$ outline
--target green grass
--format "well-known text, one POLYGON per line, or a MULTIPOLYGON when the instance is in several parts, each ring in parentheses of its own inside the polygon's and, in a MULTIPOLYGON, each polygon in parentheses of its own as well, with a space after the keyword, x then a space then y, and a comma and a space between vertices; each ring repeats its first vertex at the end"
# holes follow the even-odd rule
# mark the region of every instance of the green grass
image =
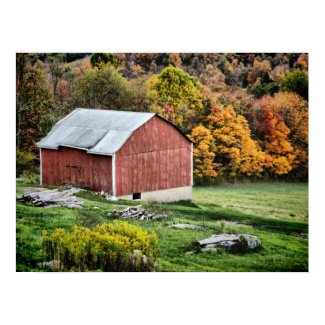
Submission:
MULTIPOLYGON (((156 232, 158 236, 159 266, 158 271, 308 271, 308 184, 271 183, 269 184, 227 185, 212 187, 198 187, 193 189, 193 203, 181 202, 169 204, 156 204, 142 203, 146 208, 161 211, 169 216, 163 219, 148 222, 142 221, 136 221, 130 222, 147 230, 156 232), (195 253, 192 248, 193 242, 217 233, 245 233, 255 235, 261 239, 263 246, 259 252, 241 254, 232 254, 220 251, 216 253, 195 253), (173 223, 190 223, 204 226, 204 230, 173 229, 167 226, 173 223), (243 226, 228 226, 224 221, 236 221, 243 226)), ((17 202, 17 271, 39 271, 37 264, 47 259, 41 248, 41 233, 42 229, 52 230, 59 226, 70 230, 74 224, 88 225, 90 227, 95 224, 112 221, 108 213, 114 209, 122 209, 124 205, 137 205, 141 202, 125 201, 109 202, 89 191, 84 191, 77 195, 86 199, 84 210, 80 211, 63 208, 54 208, 44 209, 17 202)))
POLYGON ((235 185, 197 188, 194 203, 216 206, 234 210, 241 211, 246 213, 260 215, 269 217, 290 218, 308 220, 308 204, 307 185, 302 183, 269 183, 265 184, 235 185))

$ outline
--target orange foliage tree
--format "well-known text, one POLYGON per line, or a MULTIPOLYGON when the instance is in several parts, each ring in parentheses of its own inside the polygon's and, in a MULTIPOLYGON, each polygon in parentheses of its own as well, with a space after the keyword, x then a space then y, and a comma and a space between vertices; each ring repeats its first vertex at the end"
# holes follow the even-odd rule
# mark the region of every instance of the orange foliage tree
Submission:
POLYGON ((250 131, 248 123, 244 117, 236 114, 236 113, 231 105, 225 107, 220 105, 212 109, 211 113, 208 117, 209 123, 209 127, 213 132, 213 136, 215 141, 216 153, 216 163, 218 163, 218 169, 221 175, 227 175, 232 176, 245 175, 250 176, 254 175, 259 176, 263 172, 265 163, 266 155, 260 149, 258 143, 254 141, 251 137, 250 131))
POLYGON ((273 110, 270 104, 271 96, 265 96, 255 104, 260 108, 256 112, 255 120, 256 126, 256 131, 261 140, 262 147, 267 155, 267 166, 270 172, 280 175, 289 173, 292 169, 292 165, 294 158, 293 148, 288 138, 290 130, 286 125, 281 115, 273 110))
POLYGON ((298 94, 286 92, 281 92, 274 95, 274 97, 270 100, 269 104, 272 109, 283 117, 285 123, 290 130, 288 137, 293 147, 295 158, 292 164, 293 171, 297 177, 305 179, 308 174, 308 102, 300 96, 298 94))
POLYGON ((201 125, 200 125, 193 129, 189 137, 194 144, 193 154, 194 158, 194 175, 200 178, 202 178, 206 176, 211 177, 217 177, 217 172, 213 169, 218 165, 212 161, 214 161, 215 155, 213 151, 214 148, 213 143, 213 138, 211 134, 210 130, 201 125))

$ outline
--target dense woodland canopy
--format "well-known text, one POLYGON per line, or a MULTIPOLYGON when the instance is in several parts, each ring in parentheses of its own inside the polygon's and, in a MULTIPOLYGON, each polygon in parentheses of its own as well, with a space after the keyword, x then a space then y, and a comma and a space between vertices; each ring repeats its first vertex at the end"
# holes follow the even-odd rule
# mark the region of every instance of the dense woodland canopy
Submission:
POLYGON ((194 143, 194 172, 197 182, 208 182, 258 177, 307 181, 308 173, 308 55, 304 53, 217 54, 213 53, 200 54, 190 53, 134 53, 130 54, 116 53, 97 53, 93 54, 69 53, 56 53, 36 54, 18 53, 16 60, 16 113, 17 121, 16 134, 19 162, 33 155, 37 159, 38 151, 35 145, 51 128, 54 123, 77 107, 156 112, 176 125, 189 136, 194 143))

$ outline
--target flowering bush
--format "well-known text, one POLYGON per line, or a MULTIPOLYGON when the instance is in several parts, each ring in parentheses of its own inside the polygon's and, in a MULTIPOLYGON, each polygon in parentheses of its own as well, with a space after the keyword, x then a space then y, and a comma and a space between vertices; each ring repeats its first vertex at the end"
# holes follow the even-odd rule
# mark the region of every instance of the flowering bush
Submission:
POLYGON ((71 233, 66 232, 63 228, 56 228, 52 234, 48 234, 47 231, 43 231, 42 237, 44 250, 49 254, 52 260, 60 261, 61 268, 76 271, 98 270, 107 271, 149 271, 153 269, 155 264, 157 239, 155 233, 151 234, 140 228, 132 225, 126 222, 115 221, 114 223, 97 225, 92 229, 75 225, 71 233))

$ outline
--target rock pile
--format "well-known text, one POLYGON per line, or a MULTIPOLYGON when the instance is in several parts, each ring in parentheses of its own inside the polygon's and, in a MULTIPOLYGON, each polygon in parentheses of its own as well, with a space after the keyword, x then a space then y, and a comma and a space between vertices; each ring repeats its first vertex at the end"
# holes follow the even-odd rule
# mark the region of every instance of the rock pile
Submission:
POLYGON ((113 210, 112 215, 123 219, 131 219, 148 220, 152 220, 159 219, 165 217, 166 217, 166 215, 149 213, 142 208, 142 206, 132 206, 120 211, 116 210, 113 210))
POLYGON ((222 248, 230 252, 245 252, 254 251, 261 247, 261 242, 258 237, 246 234, 222 234, 218 235, 213 235, 210 237, 196 242, 199 250, 204 251, 215 251, 219 248, 222 248))
POLYGON ((35 192, 29 192, 22 195, 18 200, 25 202, 30 202, 39 207, 59 207, 61 206, 71 208, 82 208, 83 202, 78 199, 74 194, 81 190, 77 188, 72 188, 68 190, 58 191, 58 189, 48 190, 42 190, 35 192))

